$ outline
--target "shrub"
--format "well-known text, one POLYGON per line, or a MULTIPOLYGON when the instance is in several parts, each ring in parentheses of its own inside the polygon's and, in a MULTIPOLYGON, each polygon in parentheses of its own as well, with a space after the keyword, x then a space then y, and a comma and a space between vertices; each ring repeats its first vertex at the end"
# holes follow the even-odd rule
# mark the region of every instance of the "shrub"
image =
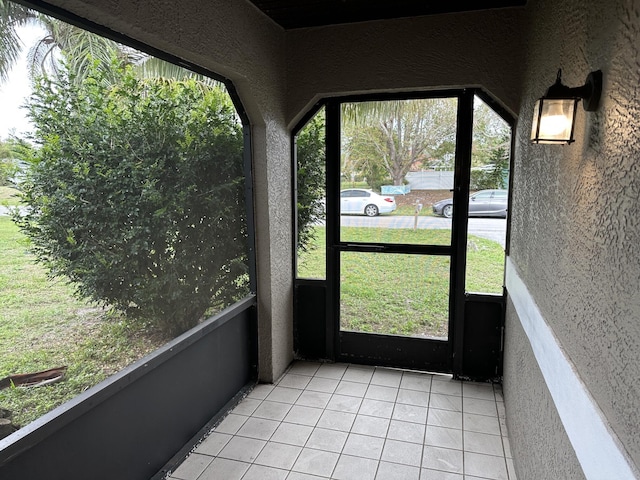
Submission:
POLYGON ((325 218, 325 164, 326 160, 325 145, 325 120, 324 109, 309 121, 296 137, 297 181, 298 250, 302 252, 308 251, 316 231, 315 226, 317 222, 325 218))
POLYGON ((224 307, 248 292, 247 243, 243 166, 243 132, 226 90, 204 86, 195 80, 137 79, 130 69, 115 64, 109 78, 94 65, 81 82, 66 69, 55 79, 40 79, 30 100, 29 112, 36 129, 35 140, 41 147, 23 185, 23 200, 30 208, 26 215, 15 220, 31 240, 37 259, 48 267, 52 276, 64 276, 75 285, 77 295, 125 312, 129 318, 151 320, 168 334, 177 334, 195 325, 209 309, 224 307))

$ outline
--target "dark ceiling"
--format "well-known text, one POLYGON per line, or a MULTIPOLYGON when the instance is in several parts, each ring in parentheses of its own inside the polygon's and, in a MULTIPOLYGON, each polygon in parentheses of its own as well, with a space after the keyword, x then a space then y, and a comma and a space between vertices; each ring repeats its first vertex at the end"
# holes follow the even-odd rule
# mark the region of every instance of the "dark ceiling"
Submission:
POLYGON ((350 0, 249 0, 269 17, 284 28, 289 29, 386 19, 489 9, 522 6, 526 4, 526 0, 350 0))

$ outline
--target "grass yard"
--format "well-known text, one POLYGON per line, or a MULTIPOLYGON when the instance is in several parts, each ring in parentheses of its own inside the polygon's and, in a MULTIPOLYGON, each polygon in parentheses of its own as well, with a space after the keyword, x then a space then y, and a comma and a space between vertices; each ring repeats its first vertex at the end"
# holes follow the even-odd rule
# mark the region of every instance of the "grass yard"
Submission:
MULTIPOLYGON (((343 252, 341 256, 340 288, 341 292, 341 327, 346 330, 368 332, 436 337, 447 337, 449 276, 450 262, 447 256, 437 256, 343 252)), ((468 256, 467 291, 490 293, 500 293, 502 289, 504 268, 504 251, 498 243, 478 237, 472 236, 469 243, 468 256)), ((449 230, 386 229, 382 232, 372 228, 343 227, 340 231, 352 241, 368 242, 375 238, 377 242, 431 244, 440 245, 451 235, 449 230)), ((298 276, 302 278, 324 278, 324 227, 317 227, 315 249, 298 257, 298 276)))
POLYGON ((19 203, 19 199, 17 196, 19 192, 15 189, 7 186, 0 186, 0 205, 5 206, 17 206, 19 203))
MULTIPOLYGON (((146 325, 131 326, 109 312, 76 299, 70 286, 60 280, 49 279, 43 267, 35 263, 33 255, 29 253, 27 240, 9 218, 0 216, 0 379, 13 374, 34 372, 67 365, 67 375, 62 382, 36 388, 7 388, 0 391, 0 407, 12 411, 14 424, 23 426, 72 398, 160 346, 165 340, 146 325)), ((442 337, 447 335, 449 264, 449 257, 343 252, 342 258, 341 286, 343 299, 341 307, 343 328, 359 331, 442 337)), ((467 291, 500 292, 502 287, 504 252, 497 243, 471 236, 468 258, 467 291)), ((444 244, 451 232, 444 230, 387 229, 383 233, 369 228, 348 228, 348 236, 355 241, 382 241, 394 243, 444 244)), ((319 227, 314 249, 299 258, 299 276, 303 278, 324 278, 324 228, 319 227)))
POLYGON ((35 388, 7 388, 0 391, 0 407, 12 411, 14 424, 23 426, 72 398, 160 346, 165 341, 144 325, 133 326, 126 324, 107 311, 78 300, 72 295, 72 288, 61 280, 49 280, 43 267, 34 263, 34 258, 28 251, 28 242, 9 217, 0 217, 0 379, 12 374, 30 373, 65 365, 69 367, 63 382, 35 388))
MULTIPOLYGON (((396 210, 388 215, 403 216, 415 216, 415 205, 398 205, 396 210)), ((422 217, 423 216, 434 216, 433 211, 430 205, 425 205, 419 213, 418 216, 422 217)))

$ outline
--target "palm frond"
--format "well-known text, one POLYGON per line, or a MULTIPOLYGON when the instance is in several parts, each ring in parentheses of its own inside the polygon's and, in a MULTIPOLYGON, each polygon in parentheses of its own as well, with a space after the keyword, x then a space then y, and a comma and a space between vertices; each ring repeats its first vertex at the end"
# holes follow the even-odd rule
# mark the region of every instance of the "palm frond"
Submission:
POLYGON ((18 36, 17 29, 31 22, 36 16, 35 12, 21 5, 5 0, 0 0, 0 82, 6 81, 9 73, 17 60, 23 47, 23 44, 18 36))
POLYGON ((27 66, 30 78, 33 79, 38 76, 47 73, 57 75, 58 67, 58 62, 54 59, 56 46, 54 40, 50 35, 46 35, 46 36, 38 40, 29 50, 27 54, 27 66))
POLYGON ((175 80, 184 80, 191 79, 196 81, 203 86, 207 88, 218 88, 222 86, 222 83, 212 78, 196 73, 177 65, 167 62, 156 57, 147 56, 137 63, 133 68, 141 78, 161 78, 175 80))
POLYGON ((30 74, 32 79, 38 76, 57 75, 63 62, 73 73, 77 82, 84 79, 89 66, 96 62, 107 72, 111 70, 113 60, 118 59, 128 64, 127 56, 117 43, 74 26, 40 14, 38 20, 47 32, 46 36, 41 39, 30 49, 28 57, 30 74))
MULTIPOLYGON (((0 81, 4 81, 22 49, 22 43, 17 34, 16 28, 29 22, 38 23, 47 33, 28 50, 28 66, 30 77, 34 79, 39 76, 57 76, 63 64, 74 73, 73 78, 79 82, 83 81, 90 66, 96 63, 107 73, 111 71, 115 62, 124 65, 132 65, 139 77, 147 79, 158 78, 173 80, 195 80, 203 90, 223 87, 222 83, 209 77, 195 73, 177 65, 172 64, 61 21, 6 0, 0 0, 0 81)), ((104 78, 109 82, 109 75, 104 78)))

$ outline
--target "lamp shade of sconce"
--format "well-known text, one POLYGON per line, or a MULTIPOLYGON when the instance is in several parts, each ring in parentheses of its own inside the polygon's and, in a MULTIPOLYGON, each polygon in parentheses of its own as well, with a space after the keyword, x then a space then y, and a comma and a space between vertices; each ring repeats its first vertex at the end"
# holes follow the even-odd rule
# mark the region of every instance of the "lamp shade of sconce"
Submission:
POLYGON ((536 102, 534 110, 534 120, 531 135, 531 141, 535 143, 554 144, 552 143, 568 144, 573 142, 573 131, 575 122, 576 108, 579 99, 552 99, 543 97, 536 102))
POLYGON ((548 89, 546 94, 535 103, 531 137, 531 143, 538 144, 569 144, 574 142, 574 128, 578 103, 582 98, 585 111, 596 111, 597 109, 601 93, 602 81, 602 72, 598 71, 590 73, 585 84, 581 87, 571 88, 561 84, 561 69, 557 75, 556 83, 548 89))

